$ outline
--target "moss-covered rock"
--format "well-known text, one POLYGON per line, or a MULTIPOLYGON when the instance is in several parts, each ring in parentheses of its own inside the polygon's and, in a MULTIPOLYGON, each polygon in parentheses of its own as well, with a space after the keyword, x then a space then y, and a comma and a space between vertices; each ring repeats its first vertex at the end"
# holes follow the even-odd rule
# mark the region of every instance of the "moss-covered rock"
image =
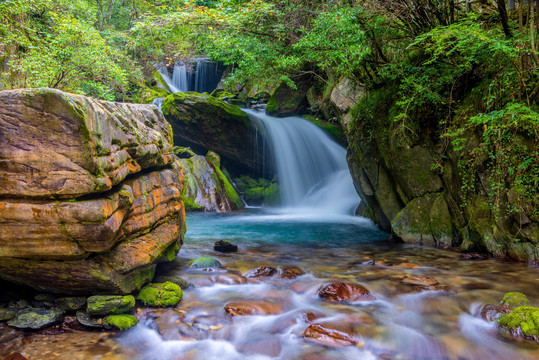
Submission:
POLYGON ((310 86, 309 82, 300 80, 296 81, 296 89, 292 88, 282 81, 272 93, 264 111, 269 115, 281 117, 300 115, 307 113, 309 105, 307 98, 307 92, 310 86))
POLYGON ((134 308, 135 304, 135 298, 131 295, 122 296, 106 295, 95 295, 97 296, 92 296, 87 299, 87 310, 88 314, 93 315, 99 315, 120 314, 125 313, 130 311, 134 308))
POLYGON ((248 204, 257 206, 260 205, 278 205, 280 202, 280 192, 279 185, 275 182, 270 181, 266 179, 261 178, 257 180, 243 175, 242 177, 236 178, 235 181, 238 190, 248 204))
POLYGON ((164 307, 177 305, 180 301, 183 295, 183 292, 179 285, 169 282, 165 282, 163 283, 155 283, 147 285, 143 287, 137 296, 137 300, 139 300, 147 306, 164 307))
POLYGON ((154 279, 155 282, 158 283, 170 282, 179 286, 183 290, 193 287, 195 286, 190 282, 180 277, 167 275, 156 275, 154 279))
POLYGON ((162 106, 162 110, 166 118, 172 126, 174 133, 174 142, 178 145, 191 147, 197 153, 204 154, 211 150, 217 152, 221 157, 223 166, 235 173, 252 173, 257 171, 258 164, 262 164, 265 158, 262 151, 253 152, 253 145, 256 141, 256 134, 246 113, 235 106, 224 102, 210 95, 193 92, 177 93, 165 98, 162 106))
POLYGON ((0 308, 0 321, 5 321, 10 320, 16 317, 17 311, 13 308, 0 308))
POLYGON ((523 306, 515 308, 511 313, 506 315, 499 320, 499 325, 502 332, 507 332, 516 337, 523 337, 529 339, 533 339, 539 342, 539 308, 530 306, 523 306))
POLYGON ((131 315, 121 314, 123 315, 112 315, 106 316, 103 320, 103 325, 106 327, 110 327, 115 328, 122 331, 133 327, 138 324, 138 320, 135 316, 131 315))
POLYGON ((87 327, 94 328, 103 328, 103 322, 101 317, 95 317, 90 315, 85 311, 80 310, 76 312, 76 317, 78 322, 83 325, 87 327))
POLYGON ((218 261, 217 260, 210 257, 200 257, 189 261, 188 266, 190 268, 197 269, 214 268, 218 268, 222 267, 222 264, 218 261))
POLYGON ((63 319, 63 311, 54 309, 26 308, 18 312, 15 318, 8 321, 8 325, 14 327, 21 329, 41 329, 53 325, 62 321, 63 319))
POLYGON ((527 306, 531 305, 525 294, 518 292, 509 292, 504 295, 502 302, 503 305, 507 306, 512 309, 523 306, 527 306))

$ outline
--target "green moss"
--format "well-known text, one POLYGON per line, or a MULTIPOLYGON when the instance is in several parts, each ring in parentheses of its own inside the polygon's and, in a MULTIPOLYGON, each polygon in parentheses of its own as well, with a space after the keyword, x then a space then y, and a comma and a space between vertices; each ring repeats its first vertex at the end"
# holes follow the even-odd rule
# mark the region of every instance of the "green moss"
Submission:
POLYGON ((188 267, 193 268, 218 268, 222 266, 220 262, 210 257, 200 257, 190 261, 188 264, 188 267))
POLYGON ((517 308, 512 312, 503 317, 499 321, 499 325, 502 330, 508 331, 514 335, 522 335, 527 338, 531 338, 539 340, 539 308, 528 306, 522 306, 517 308))
POLYGON ((184 194, 183 193, 182 198, 184 205, 186 211, 202 211, 204 210, 204 206, 197 204, 194 199, 188 197, 184 194))
POLYGON ((502 302, 502 304, 510 307, 511 308, 515 308, 523 306, 529 306, 530 304, 529 300, 527 298, 523 293, 517 292, 509 292, 504 295, 502 302))
POLYGON ((176 256, 179 251, 180 247, 178 243, 173 243, 167 250, 167 257, 168 261, 173 261, 176 257, 176 256))
POLYGON ((221 170, 217 167, 215 167, 216 173, 221 183, 223 184, 226 196, 234 203, 235 203, 238 208, 242 208, 244 204, 243 203, 240 197, 228 179, 221 170))
POLYGON ((303 118, 314 124, 320 128, 336 140, 341 143, 345 137, 344 132, 341 126, 337 123, 325 121, 317 117, 310 115, 304 115, 303 118))
POLYGON ((275 114, 276 114, 279 109, 279 105, 275 97, 273 95, 268 101, 266 105, 265 112, 270 115, 275 114))
POLYGON ((125 330, 135 326, 138 324, 138 320, 135 316, 131 315, 127 315, 123 314, 124 315, 109 315, 103 319, 103 324, 107 327, 114 327, 120 330, 125 330))
POLYGON ((264 204, 267 205, 276 205, 280 203, 280 194, 279 187, 275 182, 268 187, 264 190, 264 204))
POLYGON ((137 299, 143 302, 147 306, 175 306, 181 299, 183 295, 182 289, 177 285, 170 282, 160 283, 150 284, 142 288, 138 295, 137 294, 137 299))

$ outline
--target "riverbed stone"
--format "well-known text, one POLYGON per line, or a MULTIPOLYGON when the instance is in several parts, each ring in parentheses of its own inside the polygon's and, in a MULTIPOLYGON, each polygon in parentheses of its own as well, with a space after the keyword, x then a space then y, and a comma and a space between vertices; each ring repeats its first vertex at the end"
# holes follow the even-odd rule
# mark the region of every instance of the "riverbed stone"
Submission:
POLYGON ((60 322, 63 320, 64 311, 54 309, 26 308, 18 312, 15 318, 8 321, 8 325, 14 327, 21 329, 32 329, 34 330, 44 328, 60 322))
POLYGON ((430 276, 408 276, 402 279, 402 283, 412 285, 424 286, 425 287, 436 285, 439 283, 436 279, 430 276))
POLYGON ((162 283, 155 283, 149 284, 142 288, 137 296, 137 300, 141 301, 147 306, 163 307, 172 306, 176 306, 180 301, 183 295, 183 292, 179 285, 169 282, 162 283))
POLYGON ((0 156, 3 165, 0 174, 0 235, 0 278, 29 286, 42 291, 70 294, 104 292, 128 293, 150 281, 157 262, 166 261, 165 255, 170 248, 179 249, 184 232, 184 214, 181 194, 183 185, 181 168, 172 151, 172 131, 162 115, 154 106, 105 102, 52 89, 24 89, 0 92, 0 131, 3 135, 0 145, 0 156))
POLYGON ((222 264, 217 260, 210 257, 200 257, 189 261, 188 266, 189 268, 196 269, 218 268, 222 268, 222 264))
POLYGON ((322 345, 332 347, 352 346, 358 342, 357 338, 354 334, 352 324, 332 322, 325 322, 323 323, 311 324, 305 331, 303 334, 304 339, 311 342, 322 345))
POLYGON ((372 295, 370 294, 369 290, 359 285, 352 284, 340 282, 334 282, 322 286, 318 291, 318 296, 325 301, 330 302, 338 303, 345 302, 351 302, 373 300, 377 299, 372 295))
POLYGON ((89 315, 86 311, 80 310, 76 312, 76 318, 79 323, 87 327, 96 328, 104 328, 103 324, 102 319, 101 317, 96 317, 89 315))
POLYGON ((226 253, 233 252, 237 252, 238 250, 238 246, 229 242, 225 240, 218 240, 214 245, 214 250, 217 251, 226 253))
POLYGON ((225 304, 225 312, 232 316, 259 315, 269 315, 278 314, 282 312, 281 305, 274 303, 266 301, 236 301, 225 304))
POLYGON ((86 306, 87 302, 87 298, 85 297, 62 297, 61 298, 57 298, 54 302, 56 306, 67 311, 73 311, 82 309, 86 306))
POLYGON ((122 296, 110 295, 95 295, 97 296, 92 296, 87 299, 87 310, 88 314, 95 316, 96 315, 101 315, 120 314, 131 311, 135 305, 135 298, 131 295, 122 296))
POLYGON ((246 275, 247 278, 253 278, 266 277, 273 276, 277 271, 277 269, 272 267, 259 267, 248 272, 246 275))

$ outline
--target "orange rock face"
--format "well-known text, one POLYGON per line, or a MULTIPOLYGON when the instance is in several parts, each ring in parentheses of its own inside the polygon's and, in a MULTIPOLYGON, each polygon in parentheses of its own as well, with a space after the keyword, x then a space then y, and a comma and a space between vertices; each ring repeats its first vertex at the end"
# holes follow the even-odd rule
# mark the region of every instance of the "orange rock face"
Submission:
POLYGON ((0 196, 0 277, 46 291, 70 293, 100 291, 130 292, 152 278, 156 262, 175 255, 183 238, 184 210, 182 201, 183 173, 172 151, 170 126, 153 106, 104 102, 51 89, 35 89, 0 92, 0 196))

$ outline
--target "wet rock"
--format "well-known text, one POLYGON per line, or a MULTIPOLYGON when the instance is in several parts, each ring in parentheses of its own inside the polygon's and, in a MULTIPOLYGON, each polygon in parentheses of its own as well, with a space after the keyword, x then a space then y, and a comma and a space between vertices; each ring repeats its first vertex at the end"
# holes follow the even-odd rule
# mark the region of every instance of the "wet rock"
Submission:
POLYGON ((21 329, 41 329, 48 326, 61 322, 63 319, 63 311, 59 310, 47 309, 30 308, 26 308, 18 312, 16 318, 12 319, 8 321, 8 325, 21 329))
POLYGON ((86 312, 81 310, 80 310, 76 312, 76 318, 79 323, 85 326, 93 328, 103 328, 103 326, 102 319, 98 317, 93 317, 86 312))
POLYGON ((63 297, 55 300, 54 302, 56 306, 67 311, 74 311, 82 309, 86 306, 87 302, 87 298, 85 297, 63 297))
POLYGON ((489 256, 487 254, 477 253, 464 253, 459 256, 460 259, 469 260, 485 260, 489 259, 489 256))
POLYGON ((143 302, 147 306, 165 306, 174 306, 178 304, 183 296, 183 292, 181 288, 177 285, 170 282, 163 283, 155 283, 147 285, 143 287, 137 296, 137 299, 143 302))
POLYGON ((27 358, 23 356, 20 352, 12 352, 14 353, 10 353, 4 360, 27 360, 27 358))
POLYGON ((234 244, 228 242, 224 240, 218 240, 214 245, 214 250, 217 251, 226 253, 233 252, 237 252, 238 250, 238 246, 234 244))
POLYGON ((98 315, 104 315, 121 314, 130 311, 134 308, 135 304, 135 298, 131 295, 122 296, 118 295, 97 295, 95 296, 90 296, 87 300, 87 313, 93 316, 98 315))
POLYGON ((108 328, 112 328, 117 329, 122 331, 128 329, 137 325, 138 319, 132 315, 122 314, 120 315, 112 315, 106 316, 103 320, 103 325, 108 328))
POLYGON ((254 334, 248 337, 247 341, 237 346, 238 351, 248 355, 257 355, 255 354, 265 355, 271 357, 277 357, 281 352, 281 345, 279 339, 275 335, 267 334, 254 334))
POLYGON ((288 267, 280 267, 277 269, 277 273, 272 278, 287 280, 295 279, 297 277, 304 274, 302 270, 297 267, 292 266, 288 267))
POLYGON ((501 318, 498 323, 502 332, 510 334, 515 337, 521 337, 539 342, 539 308, 530 306, 522 306, 515 309, 510 313, 501 318))
POLYGON ((272 267, 260 267, 250 271, 246 276, 247 278, 251 278, 268 277, 273 276, 277 271, 278 270, 272 267))
POLYGON ((0 321, 5 321, 10 320, 16 317, 17 311, 13 308, 0 308, 0 321))
POLYGON ((225 312, 232 316, 257 315, 265 315, 278 314, 282 312, 282 308, 279 304, 263 301, 238 301, 234 302, 231 302, 225 305, 225 312))
POLYGON ((506 306, 502 305, 496 305, 488 304, 483 307, 480 314, 482 318, 490 322, 498 320, 506 314, 510 313, 511 309, 506 306))
POLYGON ((248 281, 243 277, 238 275, 232 274, 222 274, 224 275, 219 275, 213 278, 213 280, 217 283, 228 285, 235 285, 244 284, 248 281))
POLYGON ((401 263, 397 265, 394 266, 409 268, 417 268, 421 266, 415 264, 404 262, 401 263))
POLYGON ((402 283, 411 285, 426 286, 424 287, 430 286, 437 285, 438 281, 432 277, 430 276, 408 276, 403 279, 402 278, 402 283))
POLYGON ((222 264, 218 261, 217 260, 210 257, 200 257, 190 261, 188 264, 188 267, 194 269, 198 269, 217 268, 221 268, 222 264))
POLYGON ((504 305, 512 309, 523 306, 530 306, 530 303, 525 294, 518 292, 509 292, 504 295, 502 302, 502 305, 504 305))
POLYGON ((330 302, 351 302, 358 301, 375 300, 376 298, 365 288, 359 285, 338 282, 328 284, 324 285, 318 290, 318 296, 324 300, 330 302))
POLYGON ((299 318, 305 322, 307 323, 311 323, 316 320, 322 318, 326 316, 324 314, 310 311, 306 311, 308 312, 302 313, 297 317, 299 318))
POLYGON ((156 275, 153 280, 155 283, 159 283, 170 282, 175 284, 179 286, 183 290, 193 287, 194 287, 193 283, 190 282, 180 277, 172 276, 160 275, 156 275))
POLYGON ((304 331, 303 337, 307 340, 322 345, 332 347, 338 347, 355 345, 357 343, 357 339, 353 332, 353 326, 349 324, 332 322, 312 324, 304 331))

